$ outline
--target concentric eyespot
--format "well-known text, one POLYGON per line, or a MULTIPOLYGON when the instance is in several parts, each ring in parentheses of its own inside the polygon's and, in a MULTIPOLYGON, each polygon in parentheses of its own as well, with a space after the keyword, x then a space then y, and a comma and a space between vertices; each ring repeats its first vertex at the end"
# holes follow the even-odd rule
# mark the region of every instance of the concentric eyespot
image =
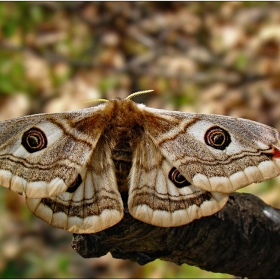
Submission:
POLYGON ((75 192, 82 182, 82 179, 80 174, 79 173, 75 180, 71 185, 71 187, 70 185, 66 191, 67 192, 71 193, 75 192))
POLYGON ((224 129, 217 126, 215 126, 208 129, 205 134, 205 141, 207 145, 212 147, 216 149, 224 150, 227 146, 228 147, 231 142, 230 134, 225 130, 224 129))
POLYGON ((38 128, 34 127, 24 133, 22 137, 22 141, 21 143, 24 147, 29 153, 33 153, 43 149, 47 147, 47 138, 44 132, 38 128))
POLYGON ((175 186, 179 188, 183 188, 183 187, 191 185, 181 173, 174 167, 170 170, 168 177, 175 186))

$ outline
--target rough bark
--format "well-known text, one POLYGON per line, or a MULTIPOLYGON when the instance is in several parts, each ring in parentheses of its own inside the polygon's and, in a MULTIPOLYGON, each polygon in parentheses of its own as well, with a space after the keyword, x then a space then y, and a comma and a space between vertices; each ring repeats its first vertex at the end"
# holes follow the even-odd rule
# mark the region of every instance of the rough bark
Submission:
POLYGON ((179 265, 185 263, 196 266, 209 271, 226 273, 237 276, 252 278, 280 278, 280 211, 266 204, 256 196, 248 194, 232 193, 225 207, 219 212, 209 217, 202 218, 184 226, 173 228, 161 228, 146 224, 135 219, 126 210, 123 220, 118 224, 104 231, 94 234, 73 234, 72 247, 84 258, 100 257, 110 252, 114 258, 129 259, 143 265, 158 258, 166 261, 173 262, 179 265))

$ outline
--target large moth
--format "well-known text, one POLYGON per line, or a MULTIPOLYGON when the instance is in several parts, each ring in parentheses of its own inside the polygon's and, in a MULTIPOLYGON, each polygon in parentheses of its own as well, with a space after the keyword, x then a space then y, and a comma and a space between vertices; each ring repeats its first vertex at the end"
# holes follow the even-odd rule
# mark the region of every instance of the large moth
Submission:
POLYGON ((133 102, 129 96, 126 100, 114 99, 94 107, 70 112, 32 115, 0 122, 0 185, 25 196, 28 207, 37 216, 52 225, 76 233, 94 233, 112 226, 122 219, 124 211, 123 199, 131 215, 143 222, 162 227, 174 227, 184 225, 196 219, 214 214, 224 206, 230 193, 254 182, 260 182, 280 174, 280 151, 279 132, 274 128, 249 120, 217 115, 187 113, 155 109, 133 102))

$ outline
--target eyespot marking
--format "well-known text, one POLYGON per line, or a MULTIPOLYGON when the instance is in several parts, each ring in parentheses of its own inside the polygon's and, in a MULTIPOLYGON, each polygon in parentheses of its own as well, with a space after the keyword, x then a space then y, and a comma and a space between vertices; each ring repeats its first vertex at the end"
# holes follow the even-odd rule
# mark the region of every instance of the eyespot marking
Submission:
POLYGON ((21 143, 24 147, 29 153, 33 153, 41 150, 47 147, 47 143, 48 145, 46 134, 40 129, 36 127, 32 127, 32 128, 28 130, 23 134, 21 143))
POLYGON ((75 192, 82 182, 82 179, 80 174, 79 173, 75 180, 71 185, 72 186, 69 186, 67 190, 66 191, 66 192, 71 193, 75 192))
POLYGON ((227 146, 228 147, 231 142, 231 138, 229 133, 225 130, 224 129, 217 126, 215 126, 210 128, 206 131, 204 139, 205 139, 205 142, 207 145, 216 149, 224 150, 227 146))
POLYGON ((181 188, 191 185, 181 173, 174 167, 170 170, 168 177, 169 179, 176 187, 181 188))

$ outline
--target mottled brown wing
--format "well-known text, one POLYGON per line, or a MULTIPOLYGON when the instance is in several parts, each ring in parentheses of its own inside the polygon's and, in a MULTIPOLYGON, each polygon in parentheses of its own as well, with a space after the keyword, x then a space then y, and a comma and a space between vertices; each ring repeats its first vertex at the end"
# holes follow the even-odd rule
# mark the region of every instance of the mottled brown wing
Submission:
POLYGON ((81 177, 77 184, 73 185, 71 189, 55 197, 36 199, 27 198, 27 204, 31 211, 37 216, 47 222, 51 225, 57 227, 76 233, 94 233, 105 229, 112 226, 120 221, 123 216, 123 204, 120 194, 118 190, 113 161, 112 162, 110 148, 108 143, 100 139, 90 160, 80 173, 81 177))
POLYGON ((214 192, 208 192, 198 188, 190 184, 178 173, 169 160, 164 157, 161 152, 148 136, 144 134, 137 146, 134 155, 130 181, 128 204, 130 214, 141 221, 157 226, 166 227, 172 227, 184 225, 196 219, 214 214, 222 208, 228 199, 228 195, 214 192))
POLYGON ((103 126, 100 116, 103 106, 98 107, 81 110, 73 112, 69 112, 54 114, 43 114, 28 116, 0 122, 0 185, 31 198, 39 198, 55 196, 66 191, 77 181, 79 174, 82 173, 94 150, 97 142, 103 130, 103 126))
POLYGON ((172 165, 177 168, 182 175, 194 186, 207 191, 213 191, 225 193, 229 193, 254 182, 260 182, 276 176, 280 174, 280 149, 279 132, 275 129, 259 123, 244 119, 214 115, 192 114, 152 109, 145 107, 141 107, 143 115, 143 124, 145 132, 152 140, 155 145, 172 165))

